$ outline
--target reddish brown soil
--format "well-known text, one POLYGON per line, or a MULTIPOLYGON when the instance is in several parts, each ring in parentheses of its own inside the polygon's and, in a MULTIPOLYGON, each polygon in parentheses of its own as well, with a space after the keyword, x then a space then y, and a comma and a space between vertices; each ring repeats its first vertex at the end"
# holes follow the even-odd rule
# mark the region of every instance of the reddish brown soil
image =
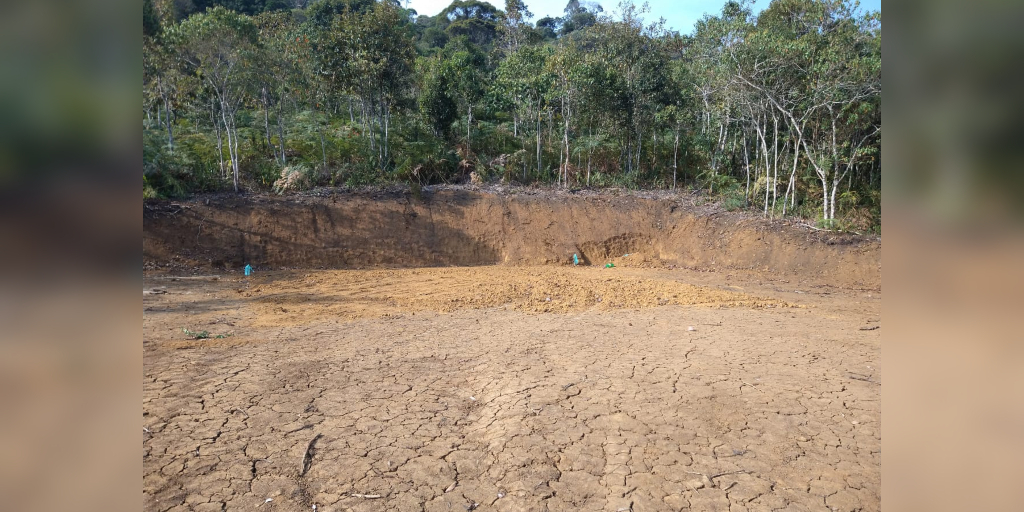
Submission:
POLYGON ((466 190, 441 190, 417 199, 401 193, 375 195, 347 193, 322 197, 290 197, 222 198, 184 203, 147 203, 144 208, 143 257, 152 268, 167 264, 236 269, 250 263, 259 268, 344 268, 454 266, 506 264, 570 264, 574 252, 586 263, 600 266, 629 252, 657 266, 671 265, 700 269, 746 269, 836 286, 878 289, 881 285, 881 249, 879 241, 833 234, 778 222, 772 223, 738 214, 693 208, 686 196, 649 198, 628 195, 551 193, 488 193, 466 190))
POLYGON ((461 252, 454 242, 403 232, 362 232, 355 227, 374 209, 406 208, 399 201, 346 198, 337 201, 264 199, 225 206, 193 203, 173 214, 165 204, 150 211, 143 239, 148 265, 219 262, 234 267, 233 255, 260 247, 263 266, 298 258, 297 266, 338 263, 342 257, 382 264, 424 264, 431 252, 469 264, 481 255, 521 265, 359 270, 261 270, 249 278, 224 270, 193 277, 149 270, 143 282, 143 494, 145 510, 539 510, 880 510, 881 468, 881 334, 877 242, 827 245, 794 228, 774 229, 750 220, 712 239, 727 221, 682 215, 672 224, 642 219, 662 207, 658 201, 604 197, 609 204, 625 200, 621 221, 576 215, 574 227, 534 223, 573 210, 551 202, 551 211, 533 212, 514 200, 534 229, 506 224, 501 230, 473 217, 487 217, 485 206, 431 206, 432 226, 449 225, 478 248, 461 252), (614 257, 617 268, 530 266, 531 258, 561 263, 566 247, 585 252, 594 263, 630 248, 630 258, 614 257), (796 262, 834 253, 833 269, 843 286, 827 286, 826 266, 802 276, 796 262), (667 267, 703 261, 702 257, 748 269, 705 271, 667 267), (543 244, 558 232, 578 235, 567 247, 543 244), (307 215, 334 219, 334 227, 313 232, 307 215), (190 341, 182 328, 228 337, 190 341), (509 235, 509 241, 480 242, 488 230, 509 235), (700 237, 684 251, 684 226, 700 237), (260 228, 239 232, 245 218, 260 228), (737 249, 716 257, 714 246, 737 249), (369 243, 359 255, 356 239, 369 243))

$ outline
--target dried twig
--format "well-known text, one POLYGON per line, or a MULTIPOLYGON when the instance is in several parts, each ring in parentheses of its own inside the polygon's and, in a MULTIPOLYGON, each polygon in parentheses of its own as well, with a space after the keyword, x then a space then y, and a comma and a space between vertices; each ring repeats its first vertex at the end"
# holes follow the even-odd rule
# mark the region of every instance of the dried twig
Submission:
POLYGON ((881 383, 872 379, 869 377, 853 374, 849 375, 850 379, 868 382, 873 383, 879 385, 881 385, 881 383))
POLYGON ((746 474, 750 471, 740 469, 742 470, 737 470, 724 472, 710 475, 704 473, 689 471, 684 471, 684 472, 700 476, 708 483, 708 487, 716 487, 717 485, 714 481, 716 478, 733 474, 739 474, 741 473, 746 474))
POLYGON ((353 497, 367 499, 375 499, 382 498, 382 495, 376 494, 366 494, 352 493, 348 496, 353 497))
POLYGON ((860 327, 859 330, 864 331, 869 331, 876 330, 880 328, 881 327, 876 325, 874 326, 868 326, 860 327))
POLYGON ((315 444, 320 437, 322 437, 322 434, 316 434, 311 440, 308 444, 303 456, 302 461, 301 470, 299 476, 304 476, 311 466, 314 448, 315 444))

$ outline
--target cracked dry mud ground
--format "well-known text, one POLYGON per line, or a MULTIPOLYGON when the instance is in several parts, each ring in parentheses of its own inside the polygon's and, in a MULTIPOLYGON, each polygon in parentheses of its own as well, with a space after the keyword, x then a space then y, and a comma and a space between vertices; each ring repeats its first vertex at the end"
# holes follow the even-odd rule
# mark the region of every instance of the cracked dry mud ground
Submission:
POLYGON ((609 271, 551 268, 479 267, 393 271, 276 272, 255 277, 181 278, 152 274, 144 278, 143 497, 145 510, 409 510, 879 510, 881 488, 881 363, 880 296, 877 291, 846 290, 767 280, 763 276, 652 269, 609 271), (232 335, 224 339, 186 341, 182 328, 232 335), (574 292, 568 284, 583 279, 598 288, 601 300, 574 292), (472 283, 493 287, 479 294, 472 283), (666 292, 679 292, 667 303, 666 292))

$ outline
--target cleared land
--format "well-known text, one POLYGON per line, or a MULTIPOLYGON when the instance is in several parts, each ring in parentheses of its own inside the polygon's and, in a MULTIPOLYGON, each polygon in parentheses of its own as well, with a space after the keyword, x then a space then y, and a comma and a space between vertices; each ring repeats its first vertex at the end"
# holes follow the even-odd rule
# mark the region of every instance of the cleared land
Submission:
MULTIPOLYGON (((709 272, 674 268, 644 252, 614 259, 617 268, 514 265, 409 269, 260 271, 248 279, 236 271, 208 268, 198 276, 151 269, 143 282, 143 489, 145 510, 369 510, 879 510, 881 489, 881 295, 876 286, 837 288, 799 279, 799 274, 738 269, 709 272), (190 340, 183 328, 212 338, 190 340)), ((655 246, 661 242, 640 237, 640 245, 655 246)))

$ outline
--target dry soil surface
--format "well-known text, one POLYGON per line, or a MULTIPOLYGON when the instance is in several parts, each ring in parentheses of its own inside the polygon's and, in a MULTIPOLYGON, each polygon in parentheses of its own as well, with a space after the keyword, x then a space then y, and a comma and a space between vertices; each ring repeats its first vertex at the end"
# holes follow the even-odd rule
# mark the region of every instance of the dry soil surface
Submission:
POLYGON ((500 266, 390 270, 300 271, 189 277, 148 272, 143 290, 143 493, 145 510, 316 510, 609 510, 879 510, 881 487, 881 379, 880 292, 775 282, 755 273, 711 273, 677 269, 529 267, 500 266), (227 337, 190 341, 182 329, 227 337))

